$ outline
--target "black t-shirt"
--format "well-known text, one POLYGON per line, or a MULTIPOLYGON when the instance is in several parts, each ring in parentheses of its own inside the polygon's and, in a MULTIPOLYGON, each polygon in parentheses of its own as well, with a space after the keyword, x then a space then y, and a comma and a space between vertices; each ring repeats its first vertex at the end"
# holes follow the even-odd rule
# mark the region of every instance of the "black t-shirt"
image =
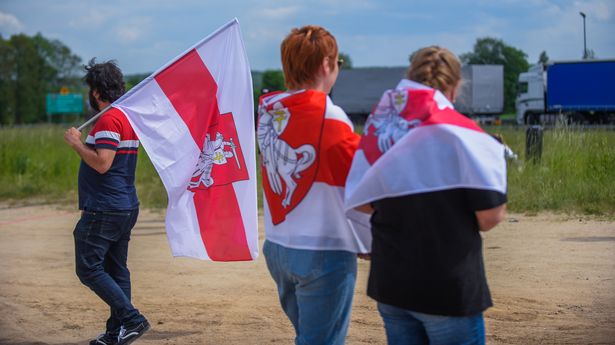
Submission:
POLYGON ((482 255, 482 241, 474 211, 495 208, 506 202, 506 195, 495 191, 460 188, 385 199, 371 203, 375 210, 371 219, 373 239, 370 274, 368 284, 368 295, 379 302, 422 313, 453 316, 468 316, 480 313, 492 305, 491 298, 487 284, 482 255))

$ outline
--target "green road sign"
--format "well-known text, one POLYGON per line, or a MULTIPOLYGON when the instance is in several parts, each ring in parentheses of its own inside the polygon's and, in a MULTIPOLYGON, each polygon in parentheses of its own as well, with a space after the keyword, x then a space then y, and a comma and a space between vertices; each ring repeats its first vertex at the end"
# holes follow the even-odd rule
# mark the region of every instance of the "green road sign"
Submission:
POLYGON ((79 113, 82 113, 83 109, 83 96, 80 94, 47 94, 46 101, 47 114, 54 114, 79 113))

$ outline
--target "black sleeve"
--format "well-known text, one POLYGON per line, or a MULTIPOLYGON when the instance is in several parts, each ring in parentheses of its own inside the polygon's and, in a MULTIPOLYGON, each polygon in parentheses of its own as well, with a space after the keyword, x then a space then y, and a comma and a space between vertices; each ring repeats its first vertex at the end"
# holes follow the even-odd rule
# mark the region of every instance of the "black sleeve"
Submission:
POLYGON ((498 191, 477 189, 466 189, 466 199, 468 203, 468 207, 473 211, 485 210, 497 207, 507 202, 507 195, 498 191))

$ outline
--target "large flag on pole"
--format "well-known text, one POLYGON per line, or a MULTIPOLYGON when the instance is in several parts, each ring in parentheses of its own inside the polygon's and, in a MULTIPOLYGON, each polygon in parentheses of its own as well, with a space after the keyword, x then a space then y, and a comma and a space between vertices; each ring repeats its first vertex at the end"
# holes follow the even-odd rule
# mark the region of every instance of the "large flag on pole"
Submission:
POLYGON ((234 19, 164 66, 111 105, 125 113, 160 176, 168 194, 166 225, 167 235, 173 255, 218 261, 235 261, 254 260, 258 255, 255 148, 252 83, 249 65, 240 33, 238 20, 234 19))

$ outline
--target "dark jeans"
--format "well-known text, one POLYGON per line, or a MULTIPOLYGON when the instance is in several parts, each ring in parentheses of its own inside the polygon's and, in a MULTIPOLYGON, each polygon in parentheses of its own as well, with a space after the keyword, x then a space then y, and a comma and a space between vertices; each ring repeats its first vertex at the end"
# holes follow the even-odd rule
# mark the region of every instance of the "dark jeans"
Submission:
POLYGON ((133 325, 146 320, 131 303, 131 290, 130 273, 127 266, 128 245, 131 231, 135 224, 138 216, 139 209, 127 211, 103 212, 84 211, 74 231, 76 266, 76 273, 82 283, 94 291, 103 301, 109 305, 111 312, 106 326, 109 333, 117 334, 121 325, 133 325))

